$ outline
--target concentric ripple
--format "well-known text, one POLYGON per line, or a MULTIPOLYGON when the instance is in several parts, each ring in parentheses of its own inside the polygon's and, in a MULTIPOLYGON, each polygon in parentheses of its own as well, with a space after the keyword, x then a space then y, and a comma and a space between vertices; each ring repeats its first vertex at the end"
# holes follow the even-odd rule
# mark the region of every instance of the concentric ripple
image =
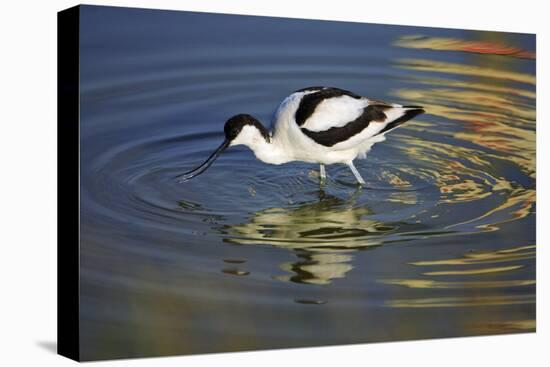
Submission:
POLYGON ((156 136, 136 141, 99 153, 90 164, 92 205, 114 220, 124 218, 145 227, 160 228, 178 233, 188 231, 187 226, 180 226, 181 221, 197 224, 209 218, 219 225, 211 227, 212 235, 223 237, 232 242, 246 244, 262 244, 295 248, 358 248, 409 239, 427 232, 433 235, 475 234, 482 231, 497 230, 500 223, 521 219, 530 213, 535 200, 534 181, 528 174, 533 170, 519 158, 474 145, 462 139, 466 133, 446 133, 444 127, 421 121, 398 130, 388 141, 377 145, 366 160, 357 163, 367 180, 366 188, 358 189, 347 167, 335 165, 328 168, 329 179, 326 185, 320 187, 317 166, 294 162, 283 166, 269 166, 255 160, 254 156, 244 148, 231 148, 204 174, 198 178, 182 184, 176 182, 175 176, 192 168, 204 160, 223 138, 220 132, 156 136), (500 171, 513 172, 514 177, 504 177, 500 171))

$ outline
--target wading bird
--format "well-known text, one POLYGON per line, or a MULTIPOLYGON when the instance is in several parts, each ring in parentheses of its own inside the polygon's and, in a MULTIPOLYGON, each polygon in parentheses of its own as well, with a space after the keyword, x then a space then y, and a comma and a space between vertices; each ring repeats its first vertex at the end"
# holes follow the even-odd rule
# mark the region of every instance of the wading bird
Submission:
POLYGON ((296 161, 320 164, 320 175, 322 183, 326 178, 325 165, 341 163, 349 166, 359 185, 366 184, 352 161, 357 158, 364 158, 374 144, 385 140, 385 134, 424 111, 421 106, 406 106, 373 100, 342 89, 329 87, 309 87, 294 92, 283 101, 277 110, 273 122, 274 129, 271 133, 255 118, 246 114, 241 114, 231 117, 224 125, 225 140, 218 148, 203 164, 192 170, 176 177, 179 182, 184 182, 204 172, 228 146, 245 145, 253 151, 257 159, 267 163, 276 165, 296 161))

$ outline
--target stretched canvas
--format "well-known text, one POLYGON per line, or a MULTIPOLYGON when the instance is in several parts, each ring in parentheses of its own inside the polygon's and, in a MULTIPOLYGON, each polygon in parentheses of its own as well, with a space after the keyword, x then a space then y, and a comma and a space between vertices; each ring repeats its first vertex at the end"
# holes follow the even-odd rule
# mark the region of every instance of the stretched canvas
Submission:
POLYGON ((59 354, 82 361, 500 334, 535 332, 535 119, 535 34, 512 33, 80 5, 58 13, 59 254, 59 354), (352 166, 320 160, 378 123, 388 123, 392 109, 414 108, 419 114, 388 133, 366 155, 359 152, 352 166), (280 155, 293 153, 294 161, 281 164, 277 157, 234 144, 241 130, 281 146, 280 155), (353 117, 359 101, 372 109, 369 121, 353 117), (228 142, 216 161, 200 166, 222 142, 228 142), (234 134, 228 121, 233 115, 242 123, 234 134), (188 180, 189 171, 197 167, 201 175, 188 180))

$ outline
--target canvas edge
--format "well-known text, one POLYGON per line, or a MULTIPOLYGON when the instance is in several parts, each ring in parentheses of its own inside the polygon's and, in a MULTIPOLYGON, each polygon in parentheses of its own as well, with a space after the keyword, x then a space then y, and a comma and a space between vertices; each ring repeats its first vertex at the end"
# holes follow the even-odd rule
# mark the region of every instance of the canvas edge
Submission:
POLYGON ((77 361, 80 361, 79 294, 80 275, 79 270, 80 238, 79 188, 80 184, 79 173, 79 49, 80 7, 76 6, 57 13, 57 164, 57 202, 58 206, 57 217, 57 348, 58 354, 77 361))

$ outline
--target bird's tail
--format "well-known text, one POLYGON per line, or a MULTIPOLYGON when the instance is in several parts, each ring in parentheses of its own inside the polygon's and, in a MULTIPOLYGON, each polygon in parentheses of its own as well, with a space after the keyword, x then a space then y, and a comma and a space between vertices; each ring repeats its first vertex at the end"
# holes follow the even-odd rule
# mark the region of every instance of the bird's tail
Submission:
POLYGON ((420 106, 413 106, 409 105, 407 106, 395 105, 388 110, 384 111, 388 117, 388 121, 386 125, 377 135, 383 134, 391 130, 392 130, 420 114, 424 113, 426 111, 420 106))

